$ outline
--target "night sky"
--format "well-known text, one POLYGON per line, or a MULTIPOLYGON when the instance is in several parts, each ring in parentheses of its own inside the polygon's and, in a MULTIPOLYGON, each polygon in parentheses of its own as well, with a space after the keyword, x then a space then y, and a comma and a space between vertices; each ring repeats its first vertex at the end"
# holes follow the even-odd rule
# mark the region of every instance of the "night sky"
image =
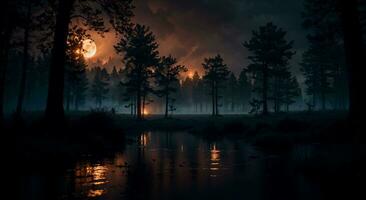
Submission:
MULTIPOLYGON (((301 75, 298 71, 301 55, 306 47, 306 32, 301 26, 302 21, 301 16, 301 12, 303 9, 303 0, 178 0, 135 0, 135 17, 132 21, 150 26, 156 36, 161 48, 159 50, 161 55, 167 55, 171 54, 179 59, 181 64, 185 65, 191 70, 196 70, 201 71, 201 64, 204 57, 213 56, 218 53, 222 55, 231 70, 237 75, 248 63, 246 49, 242 46, 242 42, 250 39, 252 30, 256 29, 267 22, 271 21, 288 32, 287 40, 294 40, 297 53, 292 62, 296 74, 301 75)), ((111 32, 111 36, 102 38, 96 36, 95 39, 99 50, 92 62, 98 59, 104 63, 110 60, 106 67, 111 68, 111 66, 121 66, 121 58, 115 55, 113 47, 115 40, 111 32)))

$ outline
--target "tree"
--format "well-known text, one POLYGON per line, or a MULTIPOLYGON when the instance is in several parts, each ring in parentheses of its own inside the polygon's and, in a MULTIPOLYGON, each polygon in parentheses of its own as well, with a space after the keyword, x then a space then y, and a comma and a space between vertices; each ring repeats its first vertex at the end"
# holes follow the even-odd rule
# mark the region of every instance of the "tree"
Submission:
POLYGON ((286 112, 289 112, 289 106, 297 101, 294 99, 301 95, 301 90, 299 86, 299 84, 295 76, 292 76, 290 72, 288 71, 284 73, 283 78, 281 82, 280 88, 282 89, 281 93, 283 97, 280 103, 285 105, 286 107, 286 112))
POLYGON ((181 90, 181 96, 180 103, 188 105, 187 109, 190 111, 194 100, 193 98, 194 92, 194 83, 192 78, 188 76, 182 81, 181 90))
MULTIPOLYGON (((326 109, 326 104, 329 94, 334 93, 343 93, 343 97, 348 92, 344 89, 347 84, 347 80, 344 78, 338 79, 345 76, 339 73, 345 73, 344 67, 345 67, 343 44, 343 34, 340 17, 338 16, 337 1, 329 0, 306 0, 304 3, 304 10, 302 14, 303 20, 303 27, 309 31, 307 38, 310 44, 308 50, 303 54, 302 71, 306 80, 307 90, 307 94, 312 96, 313 100, 313 107, 316 107, 317 99, 320 99, 322 111, 326 109)), ((340 94, 339 96, 335 98, 342 98, 340 94)))
POLYGON ((22 48, 23 58, 22 63, 21 76, 21 80, 20 84, 16 110, 16 117, 21 117, 21 114, 23 109, 23 105, 25 93, 27 78, 28 69, 29 55, 29 47, 31 42, 32 32, 33 31, 35 30, 36 26, 35 21, 31 19, 35 18, 34 13, 35 8, 33 7, 39 6, 39 2, 37 1, 25 0, 23 1, 19 1, 18 4, 18 12, 23 14, 19 14, 19 20, 18 25, 22 30, 23 28, 22 48))
POLYGON ((70 110, 70 106, 73 101, 74 103, 75 110, 78 110, 79 106, 84 103, 88 82, 86 75, 86 68, 87 66, 83 54, 84 51, 83 46, 83 41, 91 37, 86 32, 86 30, 75 26, 70 30, 69 35, 67 43, 66 56, 65 79, 64 89, 66 104, 66 110, 70 110))
POLYGON ((109 90, 108 89, 108 75, 106 70, 99 67, 97 67, 93 70, 95 70, 95 73, 91 88, 91 96, 95 99, 95 103, 98 108, 101 108, 102 106, 103 101, 107 96, 109 90))
POLYGON ((264 115, 268 114, 268 104, 270 88, 270 80, 275 76, 273 73, 276 68, 282 66, 286 66, 294 54, 291 50, 293 45, 293 41, 288 42, 285 38, 287 32, 279 28, 272 23, 268 23, 264 26, 260 27, 258 31, 253 31, 252 33, 253 35, 251 39, 243 44, 252 54, 248 58, 252 63, 247 67, 247 71, 252 74, 256 82, 261 82, 261 86, 254 88, 259 94, 261 94, 262 112, 264 115))
POLYGON ((106 28, 104 24, 104 19, 109 19, 109 21, 117 33, 122 33, 126 30, 130 23, 130 18, 132 15, 131 8, 132 10, 131 0, 96 0, 92 5, 90 2, 83 0, 59 0, 56 11, 53 45, 52 50, 52 59, 50 68, 49 83, 48 96, 46 110, 47 118, 57 121, 63 119, 63 106, 64 74, 66 42, 67 40, 69 30, 69 26, 73 19, 77 18, 83 20, 83 25, 100 33, 106 32, 106 28), (104 16, 102 11, 104 11, 104 16))
POLYGON ((243 69, 240 74, 238 80, 238 96, 240 104, 244 113, 246 105, 248 104, 251 97, 251 93, 252 87, 250 81, 248 80, 247 73, 245 69, 243 69))
POLYGON ((250 107, 251 105, 251 111, 250 109, 249 114, 253 114, 258 115, 258 114, 260 111, 260 110, 262 103, 260 100, 253 98, 249 103, 250 107))
POLYGON ((364 104, 365 100, 362 84, 363 86, 364 79, 362 71, 362 67, 366 66, 365 61, 366 52, 365 47, 363 44, 362 36, 359 13, 358 8, 358 0, 351 0, 347 1, 343 0, 339 0, 340 12, 341 19, 344 36, 344 44, 348 71, 349 91, 350 107, 349 105, 350 118, 353 122, 360 123, 365 113, 365 108, 364 104))
POLYGON ((219 111, 218 109, 219 105, 218 101, 220 96, 219 93, 219 89, 223 87, 223 84, 227 79, 230 73, 226 64, 225 65, 222 58, 219 54, 212 58, 206 58, 204 59, 204 63, 202 64, 205 71, 204 79, 209 86, 211 91, 210 93, 212 101, 212 114, 213 116, 217 116, 219 115, 219 111))
POLYGON ((231 112, 234 112, 236 103, 237 102, 238 84, 237 80, 234 74, 234 73, 231 72, 228 77, 227 84, 229 86, 226 90, 224 95, 226 100, 226 102, 228 107, 231 112))
POLYGON ((120 84, 121 80, 120 74, 118 72, 115 66, 114 66, 111 73, 110 78, 110 94, 112 102, 115 103, 120 101, 121 93, 121 89, 122 89, 120 84))
POLYGON ((77 112, 78 111, 80 106, 81 106, 85 103, 88 87, 88 80, 86 74, 86 65, 82 62, 74 66, 74 73, 76 74, 74 82, 73 95, 74 93, 74 108, 77 112))
POLYGON ((11 37, 13 33, 15 27, 14 20, 16 20, 17 16, 16 11, 16 6, 17 2, 15 1, 10 0, 6 0, 2 2, 2 3, 0 11, 1 11, 0 28, 0 129, 3 124, 4 116, 4 101, 5 85, 6 75, 10 45, 11 37))
POLYGON ((317 46, 313 44, 303 55, 301 66, 301 70, 304 75, 307 88, 306 90, 307 94, 312 96, 312 104, 315 108, 317 104, 317 98, 321 99, 321 106, 322 110, 326 110, 326 95, 331 92, 331 88, 330 84, 332 76, 332 66, 327 60, 326 54, 324 46, 317 46))
POLYGON ((118 54, 123 54, 126 65, 126 82, 123 83, 129 91, 135 91, 136 101, 137 117, 139 120, 143 118, 143 111, 145 104, 147 95, 153 90, 150 86, 150 80, 152 76, 155 69, 159 62, 158 51, 158 45, 155 40, 155 37, 148 27, 141 25, 137 24, 130 30, 126 34, 115 47, 118 54))
POLYGON ((128 77, 127 78, 128 70, 130 68, 123 68, 125 69, 121 69, 118 74, 119 74, 120 79, 118 82, 119 99, 121 103, 126 102, 127 104, 123 107, 131 109, 130 110, 131 117, 132 116, 136 116, 136 91, 134 91, 134 87, 131 87, 128 77))
POLYGON ((195 112, 198 112, 198 106, 200 111, 202 114, 202 109, 204 98, 204 88, 203 81, 199 75, 197 71, 195 71, 193 76, 192 79, 193 88, 192 89, 192 98, 195 109, 195 112))
POLYGON ((276 113, 281 111, 281 107, 286 104, 286 111, 289 111, 289 105, 295 102, 294 98, 299 96, 300 95, 299 91, 300 89, 295 76, 293 76, 288 66, 278 66, 273 69, 273 81, 271 90, 272 94, 270 98, 271 99, 273 100, 274 110, 276 113))
POLYGON ((72 63, 67 64, 66 68, 65 81, 65 90, 66 106, 66 110, 70 111, 71 103, 74 107, 74 110, 79 110, 79 107, 85 103, 86 93, 88 89, 88 80, 86 74, 86 65, 84 61, 80 59, 80 61, 72 63))
POLYGON ((157 93, 159 97, 164 97, 165 99, 165 118, 168 118, 169 114, 169 110, 171 111, 176 110, 172 107, 175 100, 171 95, 177 91, 176 84, 173 83, 180 81, 179 80, 179 76, 181 72, 186 72, 187 68, 186 67, 181 65, 177 65, 177 60, 171 56, 167 56, 169 57, 162 57, 157 69, 155 73, 156 73, 156 78, 159 89, 157 93))

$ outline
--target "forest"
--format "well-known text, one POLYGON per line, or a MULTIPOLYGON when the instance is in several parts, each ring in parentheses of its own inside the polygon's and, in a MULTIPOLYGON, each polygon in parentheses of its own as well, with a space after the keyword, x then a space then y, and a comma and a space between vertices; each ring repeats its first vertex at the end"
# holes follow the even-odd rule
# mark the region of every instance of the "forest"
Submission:
MULTIPOLYGON (((173 199, 180 195, 190 199, 236 199, 240 197, 252 199, 271 199, 253 191, 269 189, 260 185, 259 180, 288 187, 304 174, 314 177, 325 172, 319 184, 313 182, 283 191, 278 188, 269 193, 285 199, 323 199, 339 195, 328 188, 334 177, 339 176, 338 181, 345 183, 352 180, 353 185, 341 186, 348 193, 359 194, 359 182, 365 174, 364 170, 366 154, 364 128, 365 101, 362 72, 366 64, 366 0, 299 0, 301 7, 297 24, 301 29, 302 38, 295 41, 294 31, 275 17, 261 18, 261 9, 254 15, 244 13, 244 17, 265 19, 245 30, 227 23, 240 20, 226 15, 224 0, 175 2, 139 0, 6 0, 1 2, 0 73, 0 129, 4 136, 15 138, 16 144, 11 149, 17 162, 35 163, 30 169, 16 179, 19 184, 21 199, 62 199, 97 199, 143 199, 173 199), (187 43, 197 37, 202 37, 189 49, 181 50, 183 43, 176 42, 181 27, 177 25, 171 30, 163 25, 157 29, 153 19, 143 18, 141 10, 144 3, 157 18, 167 24, 188 14, 196 15, 194 6, 205 9, 198 14, 218 21, 194 31, 200 19, 185 22, 192 27, 192 35, 184 35, 187 43), (32 194, 34 171, 42 171, 40 177, 56 177, 55 173, 43 168, 45 163, 57 162, 61 171, 67 173, 53 192, 47 193, 48 179, 43 181, 37 194, 32 194), (241 166, 252 161, 259 173, 255 177, 255 186, 248 185, 250 170, 241 166), (236 49, 229 49, 245 61, 233 60, 227 49, 226 43, 234 44, 236 49), (235 181, 256 189, 242 194, 235 181), (312 196, 303 196, 294 192, 299 190, 315 191, 312 196), (234 38, 231 33, 246 31, 243 37, 234 38), (188 194, 185 190, 201 191, 203 196, 188 194), (175 31, 176 35, 163 37, 166 30, 175 31), (203 51, 203 44, 207 44, 216 51, 203 51), (127 180, 122 184, 109 176, 127 180), (189 61, 194 55, 199 64, 189 61), (213 183, 223 192, 218 195, 213 183), (112 174, 121 169, 126 170, 117 175, 112 174), (222 14, 213 15, 220 9, 224 10, 222 14), (191 179, 178 178, 184 174, 191 179), (168 178, 174 185, 161 186, 169 183, 168 178), (164 6, 178 9, 165 10, 164 6), (169 169, 171 174, 165 173, 163 169, 169 169), (276 175, 287 178, 277 180, 276 175), (295 193, 304 198, 294 198, 295 193), (98 176, 106 176, 99 182, 98 176), (189 52, 182 56, 179 51, 189 52), (263 179, 262 174, 271 174, 263 179), (215 42, 208 39, 219 38, 215 42)), ((249 0, 242 1, 228 1, 228 7, 234 5, 247 11, 262 3, 249 0)), ((272 1, 260 0, 265 5, 272 5, 272 1)))
POLYGON ((5 41, 9 42, 3 65, 2 116, 14 114, 20 116, 24 112, 51 110, 58 106, 58 115, 62 116, 65 111, 114 110, 118 113, 131 114, 139 118, 143 115, 144 107, 151 114, 177 113, 182 114, 261 114, 295 111, 347 110, 349 106, 349 92, 346 60, 341 22, 336 11, 329 5, 330 14, 317 12, 320 6, 317 1, 308 1, 303 12, 303 26, 308 32, 307 39, 309 43, 308 49, 302 54, 301 71, 304 80, 300 83, 290 63, 293 55, 297 53, 293 48, 294 41, 288 41, 286 37, 287 32, 271 22, 261 25, 258 30, 253 30, 251 39, 242 42, 243 50, 247 49, 251 54, 247 57, 251 64, 242 67, 241 72, 237 75, 232 72, 222 56, 218 54, 202 59, 202 72, 192 71, 185 75, 190 66, 181 65, 177 59, 170 55, 160 55, 158 50, 159 46, 152 31, 146 26, 132 23, 133 9, 131 2, 124 2, 114 8, 103 1, 100 8, 95 5, 81 4, 78 9, 88 9, 85 14, 75 8, 75 14, 70 13, 69 28, 65 31, 66 37, 65 55, 62 64, 65 71, 55 73, 56 78, 51 78, 53 47, 56 35, 51 29, 56 26, 55 6, 46 1, 32 2, 20 1, 14 9, 12 14, 18 15, 18 22, 10 27, 13 34, 5 41), (111 26, 120 39, 114 46, 116 53, 122 55, 122 61, 108 72, 100 61, 88 66, 85 55, 87 50, 83 49, 83 44, 91 38, 90 32, 95 31, 101 34, 112 30, 107 26, 111 26), (111 24, 103 21, 106 10, 116 9, 122 6, 127 11, 122 14, 116 11, 109 13, 112 19, 121 18, 111 24), (61 79, 54 84, 63 86, 54 91, 58 94, 47 92, 55 79, 61 79), (54 101, 60 102, 51 108, 49 104, 54 101), (322 18, 321 25, 315 20, 322 18), (82 22, 74 18, 83 18, 82 22), (103 12, 98 15, 92 12, 103 12))

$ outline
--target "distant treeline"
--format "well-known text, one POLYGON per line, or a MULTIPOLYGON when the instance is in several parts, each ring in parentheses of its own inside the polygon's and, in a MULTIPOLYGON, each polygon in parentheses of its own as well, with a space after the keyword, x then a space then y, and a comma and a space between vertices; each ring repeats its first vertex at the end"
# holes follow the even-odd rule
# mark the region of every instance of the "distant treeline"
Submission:
POLYGON ((178 60, 170 55, 160 55, 158 51, 159 46, 154 35, 147 26, 132 23, 133 7, 131 0, 97 0, 92 4, 79 0, 47 1, 14 0, 4 2, 1 10, 5 17, 1 20, 1 75, 0 80, 1 118, 5 107, 8 113, 15 112, 18 117, 25 110, 46 110, 46 114, 51 120, 63 119, 64 111, 100 109, 129 113, 140 119, 147 113, 165 113, 166 118, 175 113, 210 113, 215 116, 225 113, 241 113, 266 114, 270 112, 287 112, 293 110, 309 110, 348 109, 348 104, 353 105, 351 110, 356 111, 359 103, 359 76, 356 64, 364 53, 365 29, 365 2, 352 0, 346 5, 344 1, 304 0, 303 27, 308 30, 309 47, 302 56, 301 69, 305 79, 303 90, 294 73, 290 61, 295 53, 293 49, 294 41, 287 41, 286 31, 270 22, 253 31, 250 39, 241 44, 250 52, 247 58, 250 62, 249 66, 244 66, 238 78, 232 73, 220 54, 202 60, 203 73, 201 77, 197 73, 180 81, 182 73, 187 71, 189 66, 180 66, 178 60), (114 46, 116 53, 123 57, 122 68, 109 72, 99 67, 89 69, 83 56, 82 42, 91 38, 90 30, 101 34, 113 29, 120 40, 114 46), (352 29, 353 39, 347 31, 352 29))

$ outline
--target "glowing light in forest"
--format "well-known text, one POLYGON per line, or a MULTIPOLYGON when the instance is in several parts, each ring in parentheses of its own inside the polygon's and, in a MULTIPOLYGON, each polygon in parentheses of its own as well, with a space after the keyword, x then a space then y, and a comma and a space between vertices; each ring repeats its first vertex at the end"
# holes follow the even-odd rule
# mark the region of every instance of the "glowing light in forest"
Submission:
POLYGON ((96 45, 94 41, 89 39, 87 39, 83 41, 83 54, 85 58, 92 58, 96 53, 97 49, 96 45))
POLYGON ((187 75, 189 78, 193 78, 194 74, 192 71, 189 71, 187 75))
POLYGON ((145 108, 143 111, 143 115, 149 115, 149 111, 145 108))

